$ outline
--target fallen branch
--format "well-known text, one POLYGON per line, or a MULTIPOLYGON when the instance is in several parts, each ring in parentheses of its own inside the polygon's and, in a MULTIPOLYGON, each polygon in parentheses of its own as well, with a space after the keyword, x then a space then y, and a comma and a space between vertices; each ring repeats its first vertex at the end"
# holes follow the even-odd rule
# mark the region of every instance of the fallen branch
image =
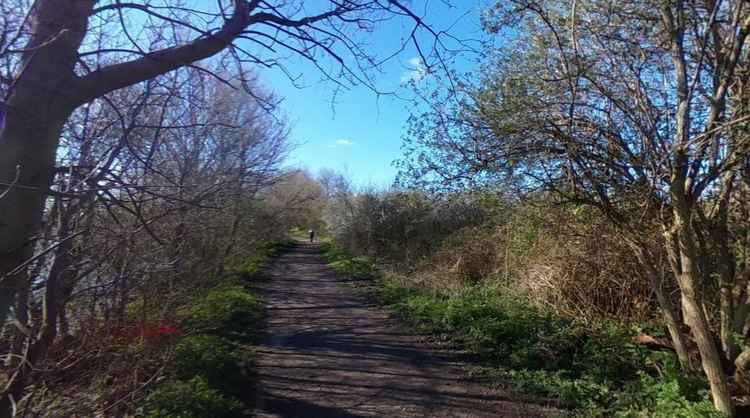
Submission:
POLYGON ((640 334, 631 338, 631 342, 637 345, 644 346, 652 350, 665 351, 675 351, 675 350, 671 342, 668 338, 659 338, 646 334, 640 334))

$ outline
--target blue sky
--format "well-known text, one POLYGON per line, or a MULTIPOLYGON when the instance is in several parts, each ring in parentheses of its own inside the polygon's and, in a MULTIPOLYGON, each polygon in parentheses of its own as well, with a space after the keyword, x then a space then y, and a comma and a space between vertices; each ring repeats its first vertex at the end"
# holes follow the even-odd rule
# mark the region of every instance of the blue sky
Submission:
MULTIPOLYGON (((406 80, 413 78, 423 83, 423 70, 416 50, 411 46, 385 65, 382 72, 376 78, 379 90, 396 92, 401 98, 377 95, 367 87, 357 86, 347 90, 336 91, 334 82, 320 80, 320 73, 313 65, 293 57, 284 62, 291 71, 303 77, 297 82, 306 86, 300 89, 294 86, 282 72, 277 70, 260 71, 261 80, 283 100, 283 110, 291 124, 291 141, 298 145, 291 154, 288 163, 292 167, 305 168, 315 173, 322 168, 329 168, 344 172, 358 185, 388 186, 397 174, 391 163, 401 155, 400 148, 406 121, 414 106, 409 89, 403 86, 406 80)), ((479 18, 482 7, 488 1, 476 0, 453 0, 450 7, 440 0, 432 0, 426 9, 421 1, 412 2, 415 8, 433 28, 446 29, 452 26, 450 34, 463 38, 480 38, 479 18)), ((398 50, 402 38, 408 35, 411 28, 406 20, 387 22, 366 38, 370 50, 382 57, 398 50)), ((464 71, 473 67, 473 57, 467 56, 458 57, 456 64, 464 71)))

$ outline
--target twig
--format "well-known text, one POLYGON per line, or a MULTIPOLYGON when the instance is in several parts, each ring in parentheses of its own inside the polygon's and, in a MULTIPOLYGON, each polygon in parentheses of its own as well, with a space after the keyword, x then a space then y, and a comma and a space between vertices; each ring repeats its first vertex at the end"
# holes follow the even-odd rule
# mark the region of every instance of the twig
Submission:
POLYGON ((17 165, 16 166, 16 170, 15 177, 11 183, 7 185, 7 190, 3 192, 0 196, 0 199, 4 198, 11 190, 12 188, 16 186, 20 179, 21 169, 21 165, 19 164, 17 165))
POLYGON ((123 402, 129 397, 135 393, 142 390, 147 386, 161 374, 164 370, 164 366, 161 366, 157 372, 145 382, 141 386, 125 395, 118 400, 103 409, 96 414, 97 416, 103 414, 114 407, 123 402))

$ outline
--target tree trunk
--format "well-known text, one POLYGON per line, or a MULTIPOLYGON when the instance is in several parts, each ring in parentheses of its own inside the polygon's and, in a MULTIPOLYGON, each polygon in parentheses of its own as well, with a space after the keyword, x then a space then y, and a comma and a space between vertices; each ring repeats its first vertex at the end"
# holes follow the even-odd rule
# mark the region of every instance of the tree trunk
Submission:
MULTIPOLYGON (((734 171, 727 171, 722 177, 720 190, 717 199, 717 204, 715 212, 706 225, 709 232, 709 237, 714 245, 716 253, 714 257, 718 259, 720 314, 720 337, 723 354, 727 361, 733 362, 740 350, 734 338, 734 312, 736 307, 733 293, 736 280, 735 257, 730 242, 730 233, 728 228, 729 220, 729 208, 734 190, 735 176, 734 171)), ((701 254, 704 262, 710 258, 711 254, 701 254)))
POLYGON ((230 256, 235 248, 237 241, 236 237, 243 217, 242 211, 236 208, 235 209, 236 213, 235 213, 231 228, 227 237, 227 243, 221 255, 221 259, 216 267, 216 276, 220 277, 223 273, 230 256))
POLYGON ((750 348, 745 348, 745 350, 738 355, 734 362, 736 370, 735 372, 734 379, 735 383, 737 384, 745 390, 750 392, 750 348))
POLYGON ((661 310, 675 350, 683 370, 693 370, 694 368, 685 341, 685 336, 681 329, 681 322, 672 302, 663 289, 663 282, 662 277, 654 266, 654 262, 653 258, 647 249, 643 248, 643 245, 636 244, 636 255, 640 263, 643 267, 648 277, 651 288, 656 296, 661 310))
POLYGON ((68 319, 67 311, 65 303, 60 306, 58 314, 59 317, 58 322, 58 330, 59 328, 58 335, 64 338, 70 335, 70 327, 68 319))
POLYGON ((685 321, 690 328, 700 354, 702 366, 710 386, 713 402, 716 409, 730 416, 734 416, 734 407, 719 353, 716 346, 707 320, 701 307, 700 297, 696 291, 695 285, 699 278, 699 272, 697 268, 697 252, 690 227, 689 216, 677 206, 673 212, 673 224, 667 234, 667 244, 673 269, 677 269, 674 273, 681 291, 682 308, 685 321))
MULTIPOLYGON (((27 276, 20 285, 15 306, 16 320, 19 324, 29 330, 31 329, 29 321, 29 304, 30 288, 31 284, 27 276)), ((6 366, 12 367, 16 367, 19 363, 23 354, 25 344, 30 336, 15 326, 12 328, 14 333, 11 347, 6 366)))
MULTIPOLYGON (((61 132, 72 111, 81 103, 74 70, 78 58, 77 51, 86 33, 87 20, 93 5, 93 0, 80 0, 72 3, 65 0, 40 0, 35 3, 30 15, 31 35, 21 59, 21 71, 15 80, 6 104, 7 111, 4 123, 0 128, 0 182, 4 183, 0 208, 0 307, 0 327, 6 319, 17 292, 24 280, 27 266, 24 265, 33 253, 35 235, 39 233, 45 203, 55 172, 55 158, 61 132)), ((28 363, 24 363, 10 379, 0 403, 0 417, 12 415, 11 398, 18 400, 25 386, 28 363)), ((29 348, 27 359, 33 363, 41 357, 41 349, 56 332, 43 327, 41 339, 29 348)))
POLYGON ((41 0, 36 2, 30 17, 32 35, 21 58, 22 71, 16 79, 6 103, 7 111, 4 123, 0 128, 0 180, 4 196, 0 201, 0 275, 3 279, 0 285, 0 327, 7 316, 17 290, 24 276, 21 267, 32 255, 35 234, 39 232, 45 200, 55 172, 55 156, 63 125, 81 100, 76 88, 74 68, 77 61, 77 51, 85 34, 88 16, 93 6, 93 0, 81 0, 71 3, 64 0, 41 0))

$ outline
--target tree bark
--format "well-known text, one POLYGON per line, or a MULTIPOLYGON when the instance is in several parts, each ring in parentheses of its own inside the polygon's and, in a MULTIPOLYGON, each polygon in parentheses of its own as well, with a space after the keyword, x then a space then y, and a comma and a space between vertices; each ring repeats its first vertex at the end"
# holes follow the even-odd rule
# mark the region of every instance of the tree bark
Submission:
POLYGON ((72 3, 64 0, 39 0, 31 13, 32 35, 22 56, 21 66, 24 70, 16 77, 6 104, 7 111, 4 123, 0 128, 0 182, 6 183, 0 201, 0 301, 0 326, 6 318, 17 291, 24 277, 22 264, 32 256, 35 235, 39 232, 45 202, 55 171, 55 158, 61 132, 66 121, 80 101, 75 85, 74 67, 77 60, 77 51, 86 32, 88 16, 93 6, 93 0, 81 0, 72 3))
POLYGON ((750 346, 738 355, 734 362, 736 368, 734 378, 735 383, 737 384, 745 390, 750 392, 750 346))
POLYGON ((685 370, 693 370, 694 368, 685 342, 686 340, 681 328, 681 322, 672 302, 665 292, 663 286, 663 282, 661 276, 654 266, 654 262, 647 249, 643 248, 643 245, 636 244, 636 255, 640 263, 644 268, 648 276, 650 285, 656 297, 663 315, 671 340, 681 366, 685 370))
MULTIPOLYGON (((734 316, 736 307, 733 293, 736 280, 735 255, 730 247, 729 216, 729 209, 734 189, 735 175, 734 171, 728 171, 722 176, 720 190, 717 198, 716 209, 709 219, 701 219, 704 223, 716 252, 715 256, 718 260, 717 266, 719 275, 720 340, 724 357, 731 363, 740 351, 734 337, 734 316)), ((710 254, 701 254, 703 263, 706 264, 710 254)))
MULTIPOLYGON (((30 330, 29 318, 29 304, 30 288, 31 284, 28 277, 25 277, 19 288, 17 295, 15 308, 16 316, 16 321, 22 326, 30 330)), ((12 326, 13 334, 11 347, 6 366, 11 367, 17 367, 23 354, 24 348, 29 336, 16 326, 12 326)))
POLYGON ((714 405, 716 409, 730 416, 734 416, 734 407, 719 353, 715 344, 697 292, 695 286, 699 278, 699 273, 697 267, 697 254, 689 221, 689 217, 680 207, 682 202, 677 202, 677 207, 673 211, 673 224, 668 232, 667 243, 673 268, 678 268, 674 273, 681 291, 681 303, 685 321, 690 328, 700 354, 702 367, 709 383, 714 405))

